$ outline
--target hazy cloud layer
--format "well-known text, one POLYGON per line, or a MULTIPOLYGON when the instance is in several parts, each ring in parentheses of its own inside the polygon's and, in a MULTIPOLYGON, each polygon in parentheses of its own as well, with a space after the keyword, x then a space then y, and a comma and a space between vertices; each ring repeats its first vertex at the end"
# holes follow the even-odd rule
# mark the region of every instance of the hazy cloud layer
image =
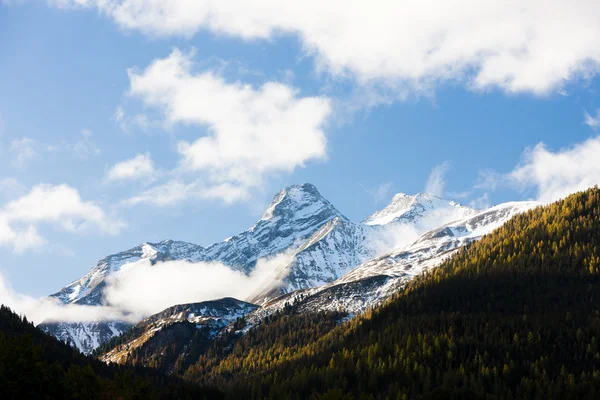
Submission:
POLYGON ((64 151, 70 152, 74 158, 81 160, 86 160, 89 158, 100 154, 101 152, 93 138, 93 133, 85 128, 81 133, 81 137, 76 141, 72 143, 62 142, 52 144, 43 142, 34 138, 28 137, 23 137, 12 140, 9 148, 12 158, 11 162, 12 166, 20 168, 26 167, 30 162, 42 156, 43 154, 64 151))

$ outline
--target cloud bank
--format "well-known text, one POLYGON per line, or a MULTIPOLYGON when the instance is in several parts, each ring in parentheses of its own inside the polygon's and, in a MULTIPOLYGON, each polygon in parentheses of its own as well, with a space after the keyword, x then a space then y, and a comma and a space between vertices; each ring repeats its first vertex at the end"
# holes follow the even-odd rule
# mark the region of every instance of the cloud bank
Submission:
POLYGON ((600 23, 600 3, 586 0, 533 0, 525 2, 517 0, 450 0, 446 1, 426 0, 418 2, 377 0, 369 2, 359 0, 286 2, 274 0, 235 1, 157 0, 51 0, 51 4, 61 7, 82 7, 95 8, 125 29, 140 31, 151 36, 191 36, 202 30, 246 40, 269 40, 284 34, 296 35, 305 53, 313 57, 318 70, 325 71, 334 76, 350 77, 363 85, 380 84, 398 91, 429 91, 444 82, 458 81, 475 90, 498 88, 506 92, 526 92, 544 94, 560 88, 573 79, 588 78, 598 73, 600 58, 600 23))
POLYGON ((123 313, 118 309, 111 307, 97 307, 77 305, 66 305, 60 304, 58 300, 50 298, 36 298, 15 292, 6 278, 0 273, 0 303, 10 307, 14 311, 20 314, 25 315, 28 319, 36 324, 43 322, 93 322, 101 320, 121 320, 133 323, 139 320, 139 316, 123 313))
POLYGON ((9 202, 0 209, 0 245, 11 246, 17 252, 39 247, 47 241, 39 235, 37 227, 41 224, 48 224, 65 231, 76 233, 80 233, 92 230, 97 230, 109 234, 118 234, 125 225, 119 220, 109 217, 101 207, 94 202, 82 200, 77 190, 65 184, 57 185, 47 185, 41 184, 34 187, 27 193, 15 200, 9 202))
POLYGON ((535 190, 537 201, 555 201, 572 193, 586 189, 600 183, 600 135, 572 146, 555 151, 550 150, 542 143, 524 152, 521 164, 503 178, 509 182, 515 184, 523 190, 535 190))
POLYGON ((184 261, 169 261, 152 264, 149 260, 142 260, 124 265, 119 271, 107 278, 103 306, 91 306, 71 304, 65 305, 53 298, 35 298, 15 292, 8 281, 0 273, 0 303, 7 305, 17 312, 25 315, 36 324, 43 322, 96 322, 104 320, 121 320, 133 323, 174 305, 218 299, 224 297, 233 297, 243 300, 251 300, 256 294, 280 286, 289 272, 289 266, 293 256, 293 252, 286 252, 272 257, 258 260, 255 269, 248 275, 217 262, 206 262, 192 263, 184 261))
POLYGON ((289 172, 311 160, 325 159, 326 153, 326 139, 323 129, 331 110, 329 99, 322 97, 301 97, 295 88, 276 82, 267 82, 258 88, 237 82, 229 83, 216 73, 211 71, 197 73, 193 71, 193 53, 184 53, 176 48, 168 57, 155 60, 141 72, 131 68, 128 72, 130 82, 129 95, 140 99, 147 108, 158 110, 167 125, 178 124, 195 125, 203 129, 199 138, 191 142, 183 140, 177 144, 180 160, 177 172, 183 174, 201 175, 201 179, 193 182, 173 180, 131 200, 133 204, 147 202, 159 205, 172 203, 186 197, 172 195, 173 186, 186 193, 209 198, 220 197, 227 201, 233 201, 246 197, 250 189, 260 186, 269 174, 289 172), (158 202, 151 199, 156 192, 162 193, 158 202))
POLYGON ((184 261, 170 261, 153 264, 147 259, 125 265, 119 272, 109 277, 105 291, 105 303, 126 312, 139 314, 147 316, 161 311, 173 305, 203 301, 226 297, 234 297, 246 301, 256 293, 268 289, 278 287, 289 272, 287 268, 292 258, 292 253, 283 253, 271 258, 258 260, 255 269, 248 275, 217 262, 208 262, 192 263, 184 261))

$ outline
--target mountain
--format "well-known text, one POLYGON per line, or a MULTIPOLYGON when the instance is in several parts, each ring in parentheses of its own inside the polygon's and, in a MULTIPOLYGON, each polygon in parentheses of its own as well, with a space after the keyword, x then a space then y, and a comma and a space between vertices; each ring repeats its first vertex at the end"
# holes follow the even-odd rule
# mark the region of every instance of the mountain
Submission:
POLYGON ((364 220, 363 224, 371 226, 377 226, 386 225, 392 223, 399 223, 404 224, 409 223, 413 225, 422 224, 433 225, 432 227, 441 225, 440 219, 448 222, 460 219, 475 214, 477 210, 466 207, 452 200, 447 200, 425 193, 419 193, 412 196, 401 193, 394 195, 391 202, 384 208, 375 212, 364 220))
MULTIPOLYGON (((323 311, 354 315, 361 313, 380 304, 391 297, 417 276, 439 265, 463 247, 494 231, 515 216, 542 204, 537 202, 512 202, 499 205, 454 222, 440 226, 423 234, 410 244, 364 263, 355 268, 328 284, 296 290, 267 301, 245 316, 246 329, 260 325, 266 317, 270 317, 288 308, 295 313, 312 315, 323 311)), ((113 355, 104 359, 118 360, 113 355)), ((140 365, 148 365, 147 362, 140 365)))
POLYGON ((250 399, 273 398, 477 399, 569 399, 598 398, 600 383, 600 348, 598 344, 600 297, 600 189, 589 189, 548 206, 538 207, 515 216, 490 234, 453 255, 436 268, 414 279, 385 304, 337 326, 331 323, 332 313, 297 313, 288 306, 231 344, 224 340, 218 344, 223 351, 206 353, 183 374, 187 380, 200 383, 215 383, 231 397, 245 393, 250 399))
POLYGON ((102 355, 102 361, 122 364, 128 362, 140 365, 164 369, 171 371, 177 359, 184 359, 200 345, 207 343, 224 329, 259 307, 258 306, 231 298, 225 298, 217 300, 173 306, 136 324, 121 336, 106 343, 99 351, 102 355))
POLYGON ((98 347, 112 338, 118 336, 127 330, 132 325, 123 321, 100 321, 96 322, 43 322, 37 327, 47 333, 66 343, 70 343, 84 354, 88 354, 98 347))
POLYGON ((99 261, 90 272, 62 289, 58 292, 49 296, 56 298, 65 304, 99 305, 102 301, 102 292, 107 276, 119 271, 124 265, 143 259, 148 259, 154 262, 169 260, 185 260, 193 262, 202 261, 204 247, 180 241, 166 240, 159 243, 144 243, 132 249, 109 256, 99 261))
MULTIPOLYGON (((89 273, 52 295, 65 304, 102 305, 106 278, 118 272, 124 265, 143 259, 148 259, 153 263, 171 260, 184 260, 192 262, 219 261, 231 268, 246 273, 253 272, 259 259, 285 254, 280 263, 272 267, 271 279, 246 300, 260 305, 265 304, 282 294, 331 284, 360 265, 380 255, 382 248, 380 238, 387 236, 387 228, 410 227, 411 234, 423 232, 430 226, 435 226, 477 212, 454 202, 425 194, 410 196, 397 194, 389 206, 368 218, 365 223, 358 224, 351 221, 340 212, 310 184, 289 186, 277 193, 259 221, 247 230, 208 247, 183 242, 168 240, 157 243, 145 243, 134 248, 102 259, 89 273), (389 217, 386 226, 383 220, 385 214, 389 217)), ((40 325, 44 330, 64 340, 68 340, 86 354, 111 337, 121 333, 130 326, 122 321, 106 321, 94 323, 46 324, 40 325)))
MULTIPOLYGON (((159 243, 144 243, 132 249, 106 257, 98 262, 89 273, 50 296, 57 299, 64 304, 75 304, 97 306, 103 304, 103 290, 108 276, 117 272, 126 264, 143 259, 148 259, 154 262, 177 259, 175 260, 200 261, 203 248, 194 244, 171 240, 167 240, 159 243)), ((96 322, 54 322, 50 323, 42 322, 39 328, 61 340, 70 343, 85 354, 89 354, 101 344, 122 333, 132 325, 124 321, 98 321, 96 322)))
POLYGON ((3 399, 121 399, 129 398, 140 399, 164 399, 175 398, 180 399, 225 398, 220 392, 188 383, 175 376, 166 376, 155 370, 137 367, 111 366, 91 357, 85 356, 64 343, 36 328, 24 318, 17 315, 5 306, 0 306, 0 394, 3 399))
POLYGON ((352 314, 362 312, 380 303, 391 296, 416 276, 439 265, 458 250, 500 227, 517 215, 543 204, 538 202, 511 202, 498 205, 489 209, 425 232, 412 243, 363 263, 329 284, 302 290, 278 298, 265 304, 263 308, 247 318, 255 322, 291 303, 301 312, 310 312, 327 310, 347 312, 352 314))

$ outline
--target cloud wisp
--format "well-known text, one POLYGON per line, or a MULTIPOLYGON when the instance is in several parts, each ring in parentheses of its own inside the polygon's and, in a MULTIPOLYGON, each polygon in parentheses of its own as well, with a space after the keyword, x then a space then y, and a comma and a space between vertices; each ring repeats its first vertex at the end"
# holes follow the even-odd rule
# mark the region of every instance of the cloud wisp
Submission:
POLYGON ((81 138, 73 143, 64 142, 53 144, 46 143, 31 137, 23 137, 13 140, 10 145, 9 150, 12 155, 12 159, 11 163, 13 167, 20 168, 26 167, 29 163, 47 153, 51 153, 63 151, 70 152, 74 158, 81 160, 86 160, 101 153, 93 138, 93 134, 90 130, 84 129, 81 133, 81 138))
POLYGON ((443 162, 432 169, 425 186, 425 192, 432 195, 437 197, 441 197, 444 195, 445 185, 445 175, 450 167, 450 162, 443 162))
POLYGON ((597 109, 594 115, 590 115, 586 110, 584 113, 584 123, 594 130, 596 130, 600 128, 600 109, 597 109))
POLYGON ((152 159, 149 153, 139 154, 132 158, 118 163, 108 169, 105 175, 105 180, 106 182, 144 180, 150 182, 154 180, 157 172, 154 167, 152 159))

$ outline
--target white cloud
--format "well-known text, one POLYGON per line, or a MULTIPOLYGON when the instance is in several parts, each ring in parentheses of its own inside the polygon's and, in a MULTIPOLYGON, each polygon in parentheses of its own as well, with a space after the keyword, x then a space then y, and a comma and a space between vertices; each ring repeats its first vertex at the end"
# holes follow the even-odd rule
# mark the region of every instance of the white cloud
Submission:
POLYGON ((412 243, 421 235, 428 231, 454 221, 464 218, 464 212, 454 207, 440 208, 433 211, 413 224, 399 224, 393 223, 378 227, 379 228, 368 233, 370 242, 376 249, 376 253, 380 255, 386 254, 393 250, 397 250, 412 243))
POLYGON ((13 154, 12 165, 16 167, 24 167, 28 165, 30 161, 31 161, 39 156, 41 151, 47 148, 47 146, 32 138, 27 137, 23 137, 18 139, 13 140, 10 145, 9 151, 13 154))
POLYGON ((386 182, 378 185, 372 189, 366 189, 367 193, 371 195, 375 204, 377 204, 383 201, 387 200, 393 185, 391 182, 386 182))
POLYGON ((151 157, 149 153, 135 155, 134 158, 126 160, 116 164, 109 169, 106 174, 105 179, 109 181, 130 180, 145 179, 149 181, 153 180, 156 173, 151 157))
POLYGON ((283 280, 289 273, 289 266, 294 253, 286 252, 267 259, 259 259, 254 270, 248 275, 230 268, 221 263, 215 262, 190 263, 183 261, 169 261, 153 264, 147 260, 143 260, 125 265, 116 273, 107 279, 107 285, 104 291, 104 306, 90 306, 70 304, 65 305, 53 298, 36 298, 15 292, 6 278, 0 272, 0 304, 7 305, 17 312, 25 315, 36 324, 43 322, 93 322, 103 320, 122 320, 133 323, 173 305, 210 300, 225 297, 232 297, 248 301, 258 293, 280 286, 283 280))
POLYGON ((26 188, 15 178, 12 177, 0 178, 0 199, 7 200, 16 196, 21 196, 26 192, 26 188))
POLYGON ((597 109, 595 114, 594 115, 594 116, 590 115, 586 110, 584 113, 584 123, 594 130, 600 128, 600 109, 597 109))
POLYGON ((575 192, 586 189, 600 183, 600 136, 598 136, 555 152, 548 150, 542 142, 533 148, 525 151, 521 164, 505 177, 508 181, 517 184, 522 190, 535 189, 538 201, 554 201, 575 192))
POLYGON ((177 148, 182 158, 178 171, 203 174, 202 192, 209 192, 211 197, 219 197, 222 193, 223 199, 240 198, 240 194, 261 185, 269 174, 289 172, 311 160, 324 159, 326 155, 326 138, 322 129, 330 112, 329 99, 320 97, 300 97, 295 89, 280 83, 268 82, 257 88, 241 83, 229 83, 213 72, 193 73, 192 53, 185 54, 176 49, 167 58, 154 60, 144 71, 129 70, 130 87, 129 94, 142 100, 146 106, 157 108, 162 112, 167 124, 190 124, 207 127, 207 134, 192 142, 180 141, 177 148))
POLYGON ((12 141, 9 149, 13 156, 11 164, 15 167, 25 167, 33 160, 40 157, 42 154, 47 153, 61 151, 68 151, 72 153, 73 157, 84 160, 96 155, 100 154, 100 150, 93 139, 92 131, 87 130, 83 130, 81 139, 74 143, 63 142, 59 144, 51 144, 45 143, 33 138, 27 137, 23 137, 12 141))
POLYGON ((305 53, 314 57, 318 69, 337 76, 350 76, 362 84, 380 83, 396 90, 427 91, 443 82, 458 81, 477 90, 498 87, 507 92, 527 92, 541 94, 560 89, 566 82, 579 78, 589 78, 597 73, 600 60, 600 23, 600 2, 585 0, 533 0, 525 2, 517 0, 450 0, 446 1, 426 0, 418 2, 377 0, 368 3, 360 0, 284 2, 276 0, 232 1, 158 0, 52 0, 54 4, 64 7, 72 6, 95 7, 126 29, 138 30, 153 36, 183 35, 188 37, 201 30, 248 40, 268 40, 283 34, 292 34, 298 37, 305 53))
POLYGON ((125 313, 116 308, 107 306, 98 307, 78 305, 61 305, 57 299, 47 298, 36 298, 15 292, 7 279, 0 272, 0 303, 8 306, 17 313, 26 315, 28 319, 36 324, 43 322, 90 322, 102 320, 121 320, 128 321, 132 323, 139 321, 140 316, 135 314, 125 313))
POLYGON ((447 162, 443 162, 432 169, 425 186, 425 192, 434 196, 440 197, 443 196, 445 187, 445 175, 451 165, 447 162))
POLYGON ((177 304, 196 302, 225 297, 233 297, 247 300, 257 293, 279 286, 289 272, 287 268, 291 260, 291 253, 283 253, 272 258, 258 260, 255 269, 248 275, 232 269, 221 263, 215 262, 190 263, 185 261, 169 261, 153 264, 147 259, 125 265, 119 272, 109 278, 104 292, 106 304, 127 313, 150 315, 177 304))
POLYGON ((113 120, 118 123, 122 122, 125 116, 124 109, 120 106, 118 107, 117 107, 113 115, 113 120))
POLYGON ((70 232, 83 232, 91 230, 99 230, 108 234, 117 234, 124 227, 123 223, 110 217, 95 203, 82 200, 77 190, 67 185, 38 185, 32 188, 30 192, 4 205, 0 210, 0 244, 12 246, 17 252, 39 247, 45 243, 45 239, 40 236, 36 229, 39 224, 50 224, 70 232))
POLYGON ((85 160, 93 156, 99 155, 101 151, 97 146, 93 139, 93 135, 91 131, 86 129, 82 131, 82 138, 75 143, 67 145, 67 147, 72 153, 74 157, 83 160, 85 160))
POLYGON ((226 183, 214 185, 208 185, 199 180, 187 183, 174 179, 163 184, 155 186, 141 193, 126 200, 125 204, 129 205, 146 204, 157 206, 168 206, 195 199, 201 199, 205 200, 218 199, 222 200, 228 204, 238 201, 247 199, 249 195, 247 188, 226 183))

